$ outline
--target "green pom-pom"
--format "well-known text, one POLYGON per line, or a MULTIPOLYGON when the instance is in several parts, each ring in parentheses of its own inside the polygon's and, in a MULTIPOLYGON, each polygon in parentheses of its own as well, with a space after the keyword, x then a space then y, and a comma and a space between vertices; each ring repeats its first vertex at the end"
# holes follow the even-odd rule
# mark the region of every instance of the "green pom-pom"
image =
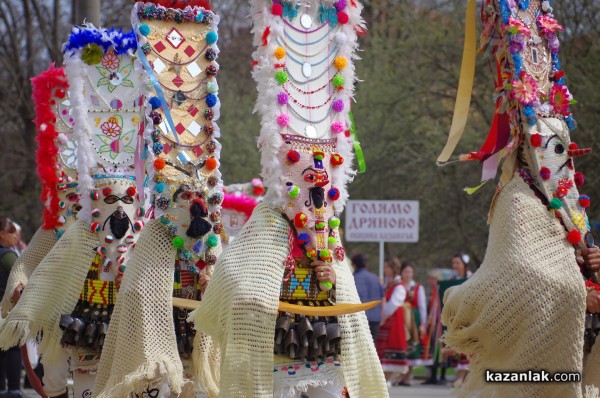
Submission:
POLYGON ((560 199, 555 197, 550 202, 550 208, 554 210, 557 210, 561 208, 563 204, 561 200, 560 199))
POLYGON ((345 82, 344 77, 338 74, 333 79, 332 83, 334 87, 338 88, 343 86, 345 82))
POLYGON ((82 55, 81 57, 84 62, 89 65, 94 65, 99 63, 104 55, 102 48, 95 44, 89 44, 84 47, 82 51, 82 55))
POLYGON ((319 252, 319 255, 322 260, 326 260, 329 259, 330 255, 329 251, 328 249, 324 249, 319 252))
POLYGON ((172 239, 172 244, 175 248, 179 249, 183 247, 184 245, 184 239, 180 237, 176 237, 172 239))
POLYGON ((287 82, 288 78, 288 76, 286 72, 284 71, 279 71, 275 74, 275 78, 279 85, 282 85, 287 82))
POLYGON ((331 229, 334 229, 339 227, 340 223, 340 219, 338 218, 333 218, 329 220, 328 224, 331 229))
POLYGON ((215 247, 217 246, 219 242, 219 238, 215 235, 211 235, 207 238, 206 243, 206 245, 211 248, 215 247))
POLYGON ((296 198, 299 196, 300 192, 300 188, 298 186, 294 186, 289 190, 288 195, 291 198, 296 198))
POLYGON ((322 221, 320 221, 315 223, 315 229, 318 230, 323 230, 325 227, 325 223, 322 221))
POLYGON ((142 24, 139 26, 139 30, 140 34, 144 36, 145 37, 149 35, 151 31, 151 28, 146 24, 142 24))
POLYGON ((328 244, 331 245, 336 245, 338 243, 336 238, 331 236, 331 237, 328 238, 328 244))

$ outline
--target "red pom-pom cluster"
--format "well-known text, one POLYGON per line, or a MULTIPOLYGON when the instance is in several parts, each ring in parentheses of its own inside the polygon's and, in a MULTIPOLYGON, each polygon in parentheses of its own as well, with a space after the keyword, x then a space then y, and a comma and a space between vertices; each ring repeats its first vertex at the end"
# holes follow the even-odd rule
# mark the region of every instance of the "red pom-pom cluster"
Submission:
POLYGON ((542 167, 539 172, 540 176, 543 180, 547 180, 550 179, 551 175, 551 171, 546 167, 542 167))
POLYGON ((331 157, 331 163, 334 167, 342 165, 344 163, 344 159, 341 155, 337 154, 333 154, 331 157))
POLYGON ((273 4, 271 11, 273 15, 277 16, 281 16, 283 13, 283 6, 280 4, 276 4, 273 4))
POLYGON ((287 159, 289 163, 293 164, 297 163, 300 159, 300 154, 299 152, 294 150, 290 150, 287 154, 287 159))
POLYGON ((303 213, 297 213, 295 217, 294 218, 294 224, 297 228, 301 228, 305 226, 308 222, 308 217, 303 213))
POLYGON ((349 22, 349 18, 348 14, 342 11, 341 11, 337 13, 338 21, 339 23, 343 25, 348 23, 349 22))
POLYGON ((568 232, 567 237, 568 242, 574 245, 579 243, 581 240, 581 233, 577 230, 575 229, 568 232))
POLYGON ((134 187, 129 187, 126 192, 127 194, 128 195, 133 197, 136 193, 136 188, 134 187))
POLYGON ((332 188, 328 191, 328 195, 331 200, 338 200, 340 196, 340 193, 338 189, 336 188, 332 188))
POLYGON ((252 192, 254 196, 262 196, 265 192, 265 188, 262 186, 255 186, 254 188, 253 186, 252 192))
POLYGON ((569 150, 575 150, 579 149, 578 145, 575 143, 573 142, 569 144, 569 150))
POLYGON ((584 174, 580 172, 576 172, 574 175, 574 181, 577 187, 579 187, 583 186, 585 181, 584 174))
POLYGON ((112 194, 112 189, 110 187, 106 187, 102 189, 102 193, 104 196, 108 196, 112 194))
POLYGON ((531 138, 530 142, 532 147, 540 147, 542 144, 542 137, 541 135, 536 133, 531 136, 531 138))
POLYGON ((580 195, 579 198, 579 203, 582 208, 588 208, 590 205, 591 204, 589 196, 585 195, 580 195))

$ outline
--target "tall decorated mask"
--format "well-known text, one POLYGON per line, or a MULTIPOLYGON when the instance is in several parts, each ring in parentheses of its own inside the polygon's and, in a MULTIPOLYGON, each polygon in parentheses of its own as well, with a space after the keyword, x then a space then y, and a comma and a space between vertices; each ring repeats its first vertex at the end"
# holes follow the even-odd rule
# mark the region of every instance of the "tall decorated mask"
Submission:
POLYGON ((119 30, 96 28, 88 24, 86 27, 75 27, 64 46, 65 56, 65 68, 70 84, 70 97, 75 134, 77 138, 77 166, 81 198, 81 208, 78 217, 89 222, 90 229, 99 235, 98 254, 101 258, 103 279, 111 280, 115 276, 124 272, 126 262, 143 227, 147 209, 146 174, 145 163, 151 161, 151 155, 146 151, 143 136, 151 124, 146 112, 148 97, 146 75, 133 54, 137 47, 135 32, 125 33, 119 30))
POLYGON ((38 149, 36 155, 37 170, 42 184, 42 190, 41 199, 44 204, 44 219, 43 228, 47 230, 54 229, 59 239, 75 220, 80 209, 76 165, 76 141, 73 132, 73 119, 71 115, 68 93, 69 84, 62 68, 56 68, 51 65, 49 69, 32 79, 33 97, 35 105, 38 149))
POLYGON ((154 76, 154 95, 151 99, 153 130, 146 138, 148 146, 156 158, 153 164, 153 179, 150 184, 153 201, 153 213, 156 219, 160 219, 178 252, 177 261, 183 268, 197 271, 196 266, 202 267, 214 264, 220 249, 220 234, 223 229, 220 217, 220 208, 223 197, 221 175, 218 168, 221 146, 218 141, 220 130, 217 121, 220 115, 217 78, 219 66, 216 60, 220 51, 217 45, 219 17, 211 11, 203 7, 204 1, 167 2, 137 2, 132 12, 132 24, 137 32, 140 45, 140 56, 148 74, 154 76))

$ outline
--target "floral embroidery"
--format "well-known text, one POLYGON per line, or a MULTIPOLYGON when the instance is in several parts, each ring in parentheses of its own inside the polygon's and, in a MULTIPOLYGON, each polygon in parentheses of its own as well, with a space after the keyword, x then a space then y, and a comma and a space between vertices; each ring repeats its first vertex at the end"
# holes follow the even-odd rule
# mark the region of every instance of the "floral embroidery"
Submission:
MULTIPOLYGON (((102 76, 102 78, 97 82, 96 87, 107 86, 108 91, 112 93, 118 86, 133 88, 133 82, 130 80, 128 78, 131 73, 133 69, 133 59, 131 59, 131 62, 125 65, 120 67, 115 67, 115 69, 110 69, 104 65, 104 57, 103 59, 102 66, 95 67, 102 76)), ((114 63, 109 65, 113 67, 114 63)))
POLYGON ((104 55, 101 62, 102 62, 102 66, 110 70, 115 70, 119 67, 120 63, 120 60, 118 56, 111 50, 104 55))
POLYGON ((104 134, 96 134, 96 137, 103 143, 97 151, 101 154, 108 153, 113 161, 122 152, 133 154, 135 151, 132 145, 135 130, 130 130, 126 132, 122 132, 123 118, 119 115, 114 115, 101 125, 102 133, 104 134))
POLYGON ((118 137, 120 134, 122 129, 121 128, 118 123, 116 118, 115 117, 111 117, 105 122, 101 125, 101 129, 103 133, 107 136, 114 138, 118 137))
POLYGON ((522 77, 521 80, 516 80, 512 82, 513 89, 512 92, 513 96, 521 103, 525 105, 529 105, 534 103, 538 97, 538 87, 536 82, 533 77, 526 73, 522 73, 522 77))

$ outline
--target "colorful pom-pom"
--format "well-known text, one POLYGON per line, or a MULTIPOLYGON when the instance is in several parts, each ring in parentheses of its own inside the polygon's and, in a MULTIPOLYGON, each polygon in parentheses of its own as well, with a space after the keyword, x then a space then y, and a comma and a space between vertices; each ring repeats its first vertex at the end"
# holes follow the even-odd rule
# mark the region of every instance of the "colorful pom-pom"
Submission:
POLYGON ((136 212, 136 215, 139 217, 143 217, 145 214, 145 208, 143 207, 139 207, 136 212))
POLYGON ((143 229, 144 225, 144 222, 140 220, 139 220, 134 223, 134 230, 138 232, 139 232, 143 229))
POLYGON ((111 235, 106 235, 104 240, 105 240, 106 243, 111 243, 113 242, 115 238, 111 235))
POLYGON ((310 236, 306 233, 302 233, 300 234, 299 234, 297 239, 299 244, 302 245, 307 245, 310 241, 310 236))
POLYGON ((93 200, 98 200, 99 198, 99 192, 96 190, 94 190, 90 192, 90 198, 93 200))
POLYGON ((343 111, 344 109, 344 104, 343 100, 339 99, 336 100, 332 102, 332 109, 336 112, 338 113, 343 111))
POLYGON ((579 149, 579 146, 574 142, 573 142, 569 144, 569 150, 575 150, 579 149))
POLYGON ((591 202, 589 196, 585 195, 580 195, 579 198, 579 203, 582 208, 586 208, 590 206, 591 202))
POLYGON ((336 238, 332 236, 331 236, 329 237, 328 238, 328 244, 330 247, 333 246, 337 245, 338 242, 336 238))
POLYGON ((285 92, 280 92, 277 96, 278 103, 281 105, 285 105, 288 104, 289 100, 288 94, 285 92))
POLYGON ((100 216, 100 210, 98 208, 94 208, 91 213, 92 217, 96 218, 100 216))
POLYGON ((297 213, 295 217, 294 218, 294 224, 297 228, 301 228, 305 226, 308 222, 308 217, 303 213, 297 213))
POLYGON ((296 198, 298 197, 300 193, 300 189, 299 187, 294 185, 288 188, 288 196, 291 198, 296 198))
POLYGON ((146 24, 140 24, 139 29, 140 34, 145 37, 149 35, 151 31, 151 28, 146 24))
POLYGON ((337 16, 338 18, 338 22, 343 25, 348 23, 349 21, 349 17, 347 13, 340 11, 342 12, 338 12, 337 16))
POLYGON ((195 21, 198 23, 201 23, 204 19, 204 15, 202 11, 199 11, 195 17, 195 21))
POLYGON ((59 201, 59 208, 61 209, 65 209, 66 207, 66 203, 63 201, 59 201))
POLYGON ((152 97, 149 99, 149 103, 151 106, 152 110, 154 110, 160 107, 161 106, 161 102, 159 98, 157 97, 152 97))
POLYGON ((568 242, 574 245, 580 242, 581 240, 581 233, 577 230, 575 229, 568 232, 567 237, 568 242))
POLYGON ((136 193, 137 192, 135 187, 131 187, 127 188, 126 192, 128 196, 134 196, 136 193))
POLYGON ((532 148, 533 147, 540 147, 542 144, 542 137, 541 135, 536 133, 531 136, 531 140, 530 140, 532 148))
POLYGON ((156 183, 154 188, 157 193, 162 193, 164 190, 166 186, 164 183, 165 182, 159 182, 157 183, 156 183))
POLYGON ((217 42, 218 38, 218 34, 214 31, 210 31, 206 34, 205 39, 207 43, 207 44, 211 45, 217 42))
POLYGON ((539 172, 540 176, 543 180, 548 180, 551 176, 551 171, 546 167, 542 167, 539 172))
POLYGON ((549 203, 550 208, 554 210, 558 210, 559 209, 563 206, 563 202, 559 198, 555 197, 549 203))
POLYGON ((344 132, 345 128, 343 123, 340 121, 336 121, 331 124, 331 130, 335 133, 339 133, 337 134, 344 132))
POLYGON ((290 150, 287 154, 287 159, 289 163, 293 164, 297 163, 300 159, 300 154, 299 152, 294 150, 290 150))
POLYGON ((102 246, 98 246, 96 249, 96 252, 100 255, 102 256, 106 256, 107 252, 107 250, 106 248, 102 246))
POLYGON ((328 291, 332 289, 333 288, 333 284, 331 282, 327 281, 321 281, 320 283, 319 281, 319 286, 320 290, 324 291, 328 291))
POLYGON ((331 164, 335 167, 342 165, 344 163, 344 159, 341 155, 337 154, 333 154, 332 156, 331 154, 331 164))
POLYGON ((279 85, 282 85, 286 83, 288 79, 288 74, 284 71, 278 71, 277 73, 276 71, 275 78, 276 80, 279 85))
POLYGON ((283 13, 283 6, 280 4, 274 3, 271 9, 272 14, 276 16, 281 16, 283 13))
POLYGON ((347 6, 347 4, 346 0, 337 0, 334 4, 335 9, 339 12, 344 10, 347 6))
POLYGON ((328 191, 328 195, 331 200, 338 200, 340 196, 340 193, 338 189, 336 188, 332 188, 328 191))
POLYGON ((332 83, 335 88, 340 88, 344 86, 345 80, 343 76, 339 74, 338 74, 333 78, 332 83))
POLYGON ((206 243, 207 247, 212 248, 217 246, 219 242, 219 237, 218 239, 217 235, 212 234, 207 238, 206 243))
POLYGON ((580 172, 576 172, 574 175, 574 181, 577 187, 579 187, 583 186, 585 181, 584 174, 580 172))
POLYGON ((277 121, 278 125, 282 127, 286 127, 289 124, 290 118, 288 114, 284 114, 282 113, 277 117, 277 121))
POLYGON ((308 258, 314 260, 317 258, 317 251, 313 248, 309 249, 308 249, 306 253, 308 258))
POLYGON ((213 94, 218 92, 219 88, 218 83, 215 81, 210 81, 207 83, 207 87, 206 87, 208 92, 213 94))
POLYGON ((164 159, 160 158, 158 158, 154 160, 153 165, 155 169, 159 171, 165 168, 166 167, 166 163, 164 159))
POLYGON ((275 58, 279 60, 283 59, 285 57, 286 53, 284 48, 279 46, 275 49, 274 54, 275 58))
POLYGON ((111 195, 112 191, 113 190, 109 187, 105 187, 104 189, 103 187, 102 194, 105 196, 107 196, 111 195))
POLYGON ((60 99, 61 99, 65 98, 66 94, 66 91, 63 89, 59 88, 55 90, 54 95, 56 97, 60 99))
POLYGON ((329 220, 328 224, 331 229, 334 229, 339 227, 340 223, 341 222, 339 218, 335 217, 329 220))
POLYGON ((217 103, 218 100, 216 95, 212 94, 208 94, 206 97, 206 103, 208 107, 214 107, 217 103))
POLYGON ((90 65, 94 65, 100 63, 104 54, 104 52, 101 47, 96 44, 88 44, 83 48, 81 58, 86 64, 90 65))
POLYGON ((177 236, 173 238, 171 244, 172 242, 173 247, 179 249, 183 247, 185 242, 183 238, 177 236))
POLYGON ((315 230, 318 231, 323 231, 325 229, 326 223, 323 221, 319 221, 315 222, 315 230))
POLYGON ((60 229, 56 231, 56 235, 57 239, 60 239, 64 234, 65 230, 64 229, 60 229))
POLYGON ((319 256, 321 260, 326 261, 330 259, 331 255, 328 249, 324 249, 319 251, 319 256))
POLYGON ((101 231, 102 227, 101 223, 97 222, 93 222, 91 225, 91 232, 96 233, 101 231))
POLYGON ((313 150, 313 158, 316 160, 323 160, 325 156, 324 152, 319 150, 315 150, 314 152, 313 150))
POLYGON ((336 43, 341 46, 342 45, 347 42, 348 38, 346 34, 342 32, 338 32, 337 34, 336 32, 335 39, 336 43))
POLYGON ((216 159, 211 157, 206 160, 205 167, 209 170, 215 170, 218 165, 218 163, 216 159))

